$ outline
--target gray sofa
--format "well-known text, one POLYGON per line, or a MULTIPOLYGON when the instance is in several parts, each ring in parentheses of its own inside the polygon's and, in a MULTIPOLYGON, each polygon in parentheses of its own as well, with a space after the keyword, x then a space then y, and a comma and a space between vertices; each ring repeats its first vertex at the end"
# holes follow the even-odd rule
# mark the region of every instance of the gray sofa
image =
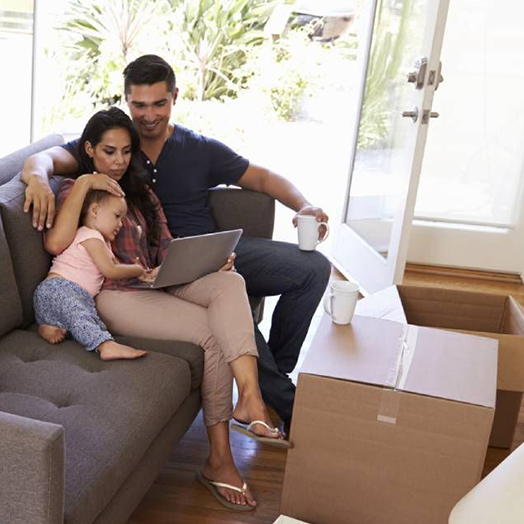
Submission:
MULTIPOLYGON (((47 344, 35 331, 32 303, 34 289, 47 273, 51 259, 42 246, 42 234, 32 229, 30 217, 22 212, 25 187, 18 174, 25 157, 62 141, 61 135, 53 135, 0 160, 0 520, 1 524, 114 524, 125 523, 168 459, 174 447, 192 423, 200 408, 199 388, 203 366, 202 348, 178 341, 155 340, 120 337, 120 341, 151 351, 147 357, 138 361, 104 362, 69 339, 57 345, 47 344)), ((210 192, 210 203, 219 227, 223 229, 243 227, 246 234, 271 238, 275 203, 265 195, 237 189, 220 189, 210 192)), ((57 178, 51 182, 55 190, 61 180, 57 178)))

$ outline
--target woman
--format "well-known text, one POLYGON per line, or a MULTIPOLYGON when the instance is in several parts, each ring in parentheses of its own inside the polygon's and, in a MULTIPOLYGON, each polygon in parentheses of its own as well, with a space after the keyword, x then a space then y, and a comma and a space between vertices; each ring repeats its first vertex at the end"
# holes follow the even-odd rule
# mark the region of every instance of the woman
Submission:
MULTIPOLYGON (((256 362, 257 354, 251 315, 243 278, 234 271, 233 256, 220 271, 203 277, 189 284, 174 287, 164 291, 130 289, 131 280, 106 280, 96 302, 99 314, 111 333, 115 334, 192 342, 204 348, 204 372, 202 384, 202 402, 210 449, 206 462, 198 478, 222 504, 233 509, 250 510, 256 506, 256 502, 237 470, 230 450, 228 422, 232 417, 243 423, 254 423, 251 432, 275 444, 286 445, 280 432, 272 427, 259 390, 256 362), (237 381, 239 398, 234 410, 232 404, 232 377, 237 381)), ((129 117, 116 107, 96 113, 88 122, 79 141, 77 154, 82 175, 64 180, 58 194, 59 211, 53 227, 46 235, 46 248, 55 255, 66 248, 74 238, 85 197, 90 190, 101 189, 117 194, 125 193, 128 211, 121 228, 112 244, 114 254, 122 264, 138 263, 147 268, 158 268, 172 239, 160 203, 148 186, 139 164, 139 137, 129 117)))

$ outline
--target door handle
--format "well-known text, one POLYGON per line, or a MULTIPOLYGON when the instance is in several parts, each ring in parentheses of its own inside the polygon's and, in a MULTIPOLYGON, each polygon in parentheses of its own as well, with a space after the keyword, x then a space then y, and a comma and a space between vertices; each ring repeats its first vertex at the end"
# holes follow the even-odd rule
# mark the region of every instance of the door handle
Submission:
POLYGON ((427 65, 427 58, 423 57, 415 62, 414 67, 415 65, 415 70, 408 73, 407 78, 408 83, 414 83, 416 89, 420 89, 424 86, 424 82, 426 73, 427 65))
POLYGON ((402 112, 402 117, 411 118, 413 118, 412 119, 414 123, 418 120, 419 112, 418 107, 416 107, 411 111, 406 111, 402 112))

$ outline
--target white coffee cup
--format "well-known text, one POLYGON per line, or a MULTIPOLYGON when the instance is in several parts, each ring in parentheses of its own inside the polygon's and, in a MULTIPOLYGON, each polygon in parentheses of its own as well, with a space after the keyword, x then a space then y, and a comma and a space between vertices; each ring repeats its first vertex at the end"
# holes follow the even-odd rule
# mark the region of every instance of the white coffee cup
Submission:
POLYGON ((329 234, 329 225, 325 222, 318 222, 315 216, 309 215, 297 215, 298 241, 299 249, 306 251, 313 251, 318 244, 326 240, 329 234), (326 227, 326 233, 323 239, 319 241, 319 229, 322 224, 326 227))
POLYGON ((334 281, 329 284, 328 292, 324 299, 324 307, 326 312, 331 318, 334 323, 342 325, 350 324, 352 319, 359 294, 359 287, 356 283, 347 281, 334 281))

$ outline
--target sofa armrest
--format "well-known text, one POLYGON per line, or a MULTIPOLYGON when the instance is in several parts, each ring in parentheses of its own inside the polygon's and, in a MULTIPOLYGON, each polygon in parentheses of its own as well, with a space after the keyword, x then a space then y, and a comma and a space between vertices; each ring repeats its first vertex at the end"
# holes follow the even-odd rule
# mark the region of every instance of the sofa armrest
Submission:
POLYGON ((0 411, 0 512, 3 524, 62 524, 64 517, 64 434, 62 426, 5 413, 0 411))
POLYGON ((275 210, 275 203, 274 199, 263 193, 244 189, 219 187, 209 190, 208 203, 219 230, 228 230, 242 228, 245 236, 251 236, 271 239, 273 234, 275 210))

